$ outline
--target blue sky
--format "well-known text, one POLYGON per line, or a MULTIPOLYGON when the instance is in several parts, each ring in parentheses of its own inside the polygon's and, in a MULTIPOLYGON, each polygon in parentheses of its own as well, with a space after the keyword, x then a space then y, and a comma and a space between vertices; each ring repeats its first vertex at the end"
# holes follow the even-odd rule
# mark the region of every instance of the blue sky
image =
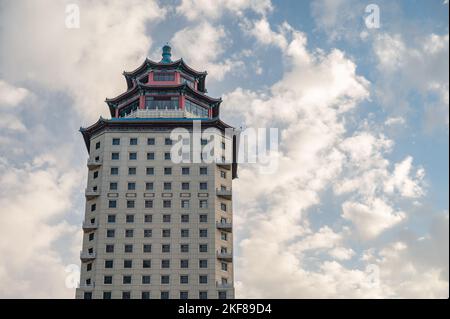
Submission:
POLYGON ((262 0, 180 1, 98 1, 91 5, 86 0, 38 3, 1 0, 0 5, 0 179, 0 252, 11 255, 11 259, 0 261, 0 287, 11 287, 10 283, 17 283, 14 289, 0 288, 0 297, 50 297, 71 298, 75 291, 66 287, 68 265, 79 264, 77 257, 81 244, 81 222, 83 218, 87 155, 78 129, 109 115, 103 99, 122 93, 126 87, 121 72, 135 69, 147 56, 158 61, 162 45, 168 42, 172 45, 174 58, 181 57, 195 69, 208 71, 207 86, 210 96, 223 98, 221 113, 224 120, 237 126, 278 128, 280 133, 279 170, 273 175, 261 174, 258 165, 243 165, 234 186, 236 293, 238 297, 327 297, 448 298, 449 114, 448 105, 448 4, 444 1, 376 1, 380 14, 380 28, 368 29, 365 23, 367 1, 278 1, 262 0), (65 5, 76 3, 80 10, 80 27, 72 29, 65 26, 65 5), (9 238, 19 231, 26 234, 12 250, 9 238), (274 271, 267 275, 265 267, 270 264, 274 271))

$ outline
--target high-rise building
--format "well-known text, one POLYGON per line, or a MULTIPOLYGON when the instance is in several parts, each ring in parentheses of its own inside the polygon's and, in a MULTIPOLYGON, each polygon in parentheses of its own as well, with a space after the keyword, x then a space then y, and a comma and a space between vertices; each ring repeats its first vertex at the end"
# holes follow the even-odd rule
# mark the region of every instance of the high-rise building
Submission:
POLYGON ((182 60, 171 61, 171 47, 163 46, 162 61, 156 62, 146 59, 142 65, 132 72, 124 72, 128 91, 107 101, 112 119, 101 118, 89 127, 80 129, 89 153, 83 242, 81 253, 81 279, 75 298, 162 299, 234 298, 233 273, 232 191, 232 181, 237 175, 235 130, 219 119, 220 100, 206 95, 205 81, 207 73, 195 71, 182 60), (175 159, 173 150, 176 145, 188 146, 189 153, 175 159), (187 138, 175 139, 173 131, 180 128, 189 133, 187 138), (214 144, 214 161, 207 161, 206 146, 214 144), (197 143, 203 151, 199 155, 200 160, 194 160, 197 143), (197 123, 201 124, 200 134, 195 135, 197 123))

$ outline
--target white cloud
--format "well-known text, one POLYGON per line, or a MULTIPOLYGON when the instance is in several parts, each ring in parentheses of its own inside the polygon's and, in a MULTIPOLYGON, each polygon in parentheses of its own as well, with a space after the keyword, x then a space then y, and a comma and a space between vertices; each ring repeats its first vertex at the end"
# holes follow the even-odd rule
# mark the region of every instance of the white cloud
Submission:
POLYGON ((177 13, 185 16, 189 20, 217 19, 221 17, 224 13, 229 12, 239 17, 243 15, 245 11, 249 10, 261 15, 265 15, 273 9, 272 5, 270 0, 217 0, 213 1, 207 0, 182 0, 180 4, 176 9, 177 13))
POLYGON ((23 101, 27 96, 30 93, 25 88, 17 87, 13 86, 10 84, 0 79, 0 107, 13 107, 17 105, 23 101))
POLYGON ((387 118, 384 124, 387 126, 393 126, 400 125, 404 125, 406 122, 404 118, 400 116, 396 116, 398 117, 391 117, 387 118))
POLYGON ((166 11, 157 6, 155 1, 136 0, 124 1, 119 0, 109 1, 78 1, 81 22, 79 29, 69 29, 65 27, 65 3, 46 0, 38 2, 30 1, 4 3, 0 15, 0 36, 2 40, 0 66, 4 77, 13 80, 31 80, 48 89, 62 91, 69 94, 74 100, 76 110, 89 122, 95 120, 99 114, 108 115, 107 108, 103 102, 106 97, 112 97, 123 92, 126 83, 121 75, 123 69, 132 70, 142 63, 153 41, 145 33, 146 23, 158 21, 164 17, 166 11), (26 34, 27 41, 17 41, 17 34, 26 34))
POLYGON ((23 132, 27 131, 25 126, 19 118, 14 115, 10 114, 8 114, 0 113, 0 128, 3 129, 10 130, 18 132, 23 132))

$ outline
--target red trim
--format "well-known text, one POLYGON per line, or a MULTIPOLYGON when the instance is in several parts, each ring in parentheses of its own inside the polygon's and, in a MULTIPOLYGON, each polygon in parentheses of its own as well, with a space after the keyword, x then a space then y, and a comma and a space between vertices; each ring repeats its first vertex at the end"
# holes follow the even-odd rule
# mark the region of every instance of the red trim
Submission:
POLYGON ((149 83, 153 82, 153 71, 151 71, 150 73, 149 71, 148 77, 148 81, 149 83))
POLYGON ((184 109, 185 107, 185 99, 184 95, 180 95, 179 98, 179 107, 180 109, 184 109))
POLYGON ((115 110, 115 117, 118 118, 119 116, 119 110, 117 107, 115 110))
POLYGON ((139 109, 145 109, 145 96, 143 95, 142 94, 139 98, 139 109))
MULTIPOLYGON (((154 81, 154 71, 153 71, 149 73, 149 79, 148 84, 153 85, 165 86, 166 85, 176 85, 180 84, 180 76, 179 72, 174 72, 174 80, 172 81, 154 81), (151 77, 150 75, 151 73, 151 77)), ((160 72, 164 73, 166 71, 160 71, 160 72)))

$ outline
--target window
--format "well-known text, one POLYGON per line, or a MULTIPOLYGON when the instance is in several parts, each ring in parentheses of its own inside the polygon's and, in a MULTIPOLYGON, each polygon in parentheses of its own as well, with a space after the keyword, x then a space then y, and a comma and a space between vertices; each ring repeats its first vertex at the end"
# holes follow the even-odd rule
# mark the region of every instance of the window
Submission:
POLYGON ((208 260, 206 259, 200 259, 199 262, 199 268, 207 268, 208 266, 208 260))
POLYGON ((221 210, 226 212, 227 211, 227 207, 225 203, 222 203, 220 204, 221 210))
POLYGON ((91 209, 91 213, 92 212, 96 210, 96 204, 92 204, 91 207, 90 211, 91 209))
POLYGON ((165 152, 164 155, 164 159, 167 160, 171 160, 171 153, 169 152, 165 152))
POLYGON ((131 175, 136 175, 136 167, 129 167, 128 170, 128 174, 131 175))
POLYGON ((118 183, 116 182, 111 182, 110 185, 110 190, 117 190, 118 188, 118 183))
POLYGON ((185 238, 189 237, 189 230, 187 229, 181 229, 181 234, 180 232, 181 237, 185 238))
POLYGON ((180 299, 188 299, 188 291, 180 291, 180 299))
POLYGON ((186 99, 185 102, 185 107, 186 111, 197 116, 208 118, 208 109, 197 104, 193 102, 188 99, 186 99))
POLYGON ((142 278, 142 284, 150 284, 151 282, 151 276, 147 275, 143 275, 142 278))
POLYGON ((124 260, 124 268, 132 268, 132 260, 124 260))
POLYGON ((171 182, 164 182, 163 187, 165 191, 170 190, 171 190, 171 182))
POLYGON ((113 152, 111 155, 111 159, 114 160, 119 160, 119 153, 117 152, 113 152))
POLYGON ((220 171, 220 174, 221 178, 226 178, 226 172, 224 171, 220 171))
POLYGON ((145 216, 144 214, 144 222, 147 223, 151 223, 152 221, 152 216, 154 216, 150 214, 146 214, 145 216))
POLYGON ((113 260, 105 260, 105 266, 103 266, 107 269, 112 269, 113 267, 113 260))
POLYGON ((160 298, 163 299, 169 299, 169 292, 167 291, 161 291, 160 298))
POLYGON ((166 214, 164 215, 163 216, 163 222, 166 223, 170 223, 171 221, 171 215, 166 214))
POLYGON ((200 182, 199 185, 199 189, 202 190, 207 190, 207 182, 200 182))
POLYGON ((141 295, 141 299, 146 299, 144 300, 150 299, 150 292, 148 291, 143 291, 141 295))
POLYGON ((131 284, 132 279, 130 275, 127 275, 123 276, 123 284, 131 284))
POLYGON ((126 229, 125 232, 125 237, 128 238, 132 238, 134 236, 134 232, 133 229, 126 229))
POLYGON ((207 167, 200 167, 199 171, 200 170, 199 174, 200 172, 200 175, 207 175, 207 167))
POLYGON ((146 181, 145 186, 146 191, 150 191, 154 189, 154 185, 153 182, 147 182, 146 181))
POLYGON ((118 167, 111 167, 110 174, 113 175, 118 175, 119 170, 118 167))
POLYGON ((153 200, 145 200, 145 208, 152 208, 153 206, 153 200))
POLYGON ((135 201, 133 200, 127 200, 127 208, 134 208, 135 206, 135 201))
POLYGON ((180 244, 180 252, 185 253, 189 252, 189 245, 187 244, 180 244))
POLYGON ((189 207, 189 200, 181 200, 181 208, 185 208, 188 209, 189 207))
POLYGON ((112 299, 112 295, 110 291, 107 291, 103 292, 103 299, 112 299))
POLYGON ((181 185, 181 189, 184 190, 189 190, 189 182, 182 182, 181 185))
POLYGON ((199 283, 202 284, 207 284, 208 282, 208 280, 207 275, 200 275, 199 278, 199 283))
POLYGON ((130 145, 137 145, 138 143, 138 139, 136 138, 130 138, 130 145))
POLYGON ((182 167, 182 175, 189 175, 190 173, 190 168, 188 167, 182 167))
POLYGON ((165 145, 172 145, 172 140, 169 138, 165 138, 165 145))
POLYGON ((180 260, 180 268, 188 268, 189 266, 189 260, 185 259, 181 259, 183 260, 180 260))
POLYGON ((170 276, 168 275, 162 275, 161 278, 161 284, 169 284, 170 282, 170 276))
POLYGON ((225 150, 226 146, 225 142, 221 142, 221 148, 225 150))
POLYGON ((221 270, 224 271, 228 271, 228 264, 223 262, 221 264, 221 270))
POLYGON ((86 271, 91 271, 92 269, 92 263, 88 263, 86 266, 86 271))
POLYGON ((189 221, 189 215, 185 214, 181 215, 181 222, 184 223, 188 223, 189 221))
POLYGON ((152 237, 152 230, 150 229, 144 229, 144 236, 145 238, 149 238, 152 237))
POLYGON ((113 253, 114 251, 114 244, 107 244, 105 247, 106 254, 107 253, 113 253))
POLYGON ((208 251, 207 244, 199 244, 199 252, 206 252, 208 251))
POLYGON ((107 229, 107 238, 114 238, 115 236, 115 230, 113 229, 107 229))
POLYGON ((147 155, 147 160, 154 160, 155 158, 155 154, 152 152, 148 152, 147 155))
POLYGON ((108 207, 111 208, 116 208, 117 206, 117 201, 115 200, 109 200, 109 202, 108 207))
POLYGON ((153 75, 153 80, 156 81, 175 81, 175 73, 173 72, 155 72, 153 75))
POLYGON ((227 292, 225 291, 219 291, 218 294, 218 299, 227 299, 227 292))
POLYGON ((223 232, 221 232, 221 240, 227 241, 227 233, 223 232))
POLYGON ((120 138, 113 138, 112 141, 112 145, 120 145, 120 138))
POLYGON ((199 291, 199 299, 208 299, 208 296, 207 291, 199 291))
POLYGON ((99 178, 98 177, 99 173, 100 172, 96 171, 94 172, 93 173, 93 179, 99 178))
POLYGON ((112 276, 104 276, 104 284, 112 284, 112 276))
POLYGON ((169 253, 170 251, 170 244, 163 244, 162 247, 162 252, 165 253, 169 253))
POLYGON ((88 237, 89 241, 93 241, 94 239, 94 233, 90 233, 88 237))
POLYGON ((148 138, 147 141, 147 145, 155 145, 155 138, 148 138))
POLYGON ((143 252, 146 253, 151 253, 152 249, 152 245, 150 244, 144 244, 143 247, 143 252))
POLYGON ((114 215, 108 215, 108 219, 107 217, 108 223, 115 223, 116 219, 116 216, 114 215))
POLYGON ((206 214, 202 214, 200 215, 199 216, 199 221, 202 223, 207 223, 207 216, 206 214))
POLYGON ((161 268, 170 268, 170 260, 166 259, 162 259, 164 260, 161 260, 161 268))
POLYGON ((143 260, 143 268, 151 268, 151 260, 150 260, 146 259, 148 260, 143 260))
POLYGON ((172 173, 172 168, 170 167, 165 167, 164 170, 164 175, 171 175, 172 173))
POLYGON ((126 223, 134 223, 134 215, 128 214, 126 216, 126 223))
POLYGON ((180 284, 187 284, 189 283, 189 279, 188 275, 180 275, 180 284))
POLYGON ((154 168, 152 167, 147 167, 146 170, 146 174, 149 175, 154 175, 154 168))
POLYGON ((208 206, 208 201, 206 200, 200 200, 199 203, 199 207, 202 208, 207 208, 208 206))
POLYGON ((170 237, 171 231, 170 233, 170 229, 163 229, 162 232, 162 237, 163 237, 167 238, 170 237))
POLYGON ((136 183, 134 182, 128 182, 128 190, 135 190, 136 188, 136 183))
POLYGON ((129 160, 137 160, 137 153, 135 152, 130 152, 129 155, 129 160))
POLYGON ((127 253, 132 253, 133 251, 133 245, 131 244, 125 244, 124 247, 124 252, 127 253))
POLYGON ((171 206, 171 200, 163 200, 163 207, 166 208, 170 208, 171 206))
POLYGON ((207 229, 200 229, 199 232, 199 237, 204 238, 208 236, 207 231, 207 229))
POLYGON ((202 137, 201 141, 201 145, 203 146, 208 144, 208 140, 207 139, 203 139, 202 137))

